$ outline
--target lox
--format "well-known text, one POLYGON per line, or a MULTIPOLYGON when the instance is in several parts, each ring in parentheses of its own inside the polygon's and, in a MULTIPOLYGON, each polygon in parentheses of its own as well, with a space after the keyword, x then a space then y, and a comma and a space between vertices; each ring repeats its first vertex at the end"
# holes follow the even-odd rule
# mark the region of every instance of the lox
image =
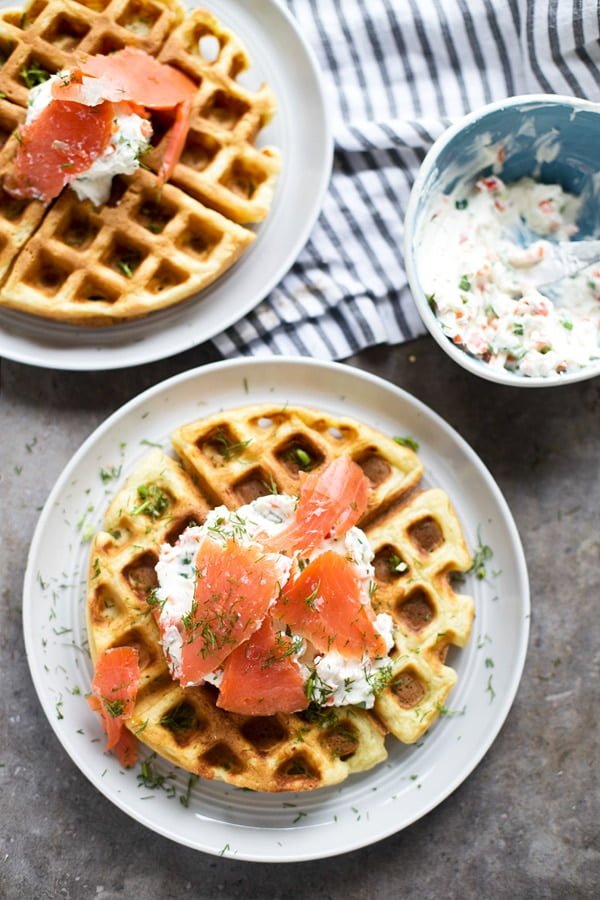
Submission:
POLYGON ((170 66, 160 63, 144 51, 128 47, 109 56, 96 55, 65 73, 52 85, 52 100, 40 115, 23 128, 18 135, 19 144, 13 177, 6 180, 5 188, 15 196, 39 199, 46 203, 56 197, 69 182, 86 171, 110 146, 115 115, 136 114, 148 119, 150 110, 175 110, 175 116, 158 172, 159 185, 169 179, 184 147, 189 128, 192 100, 197 86, 187 76, 170 66))

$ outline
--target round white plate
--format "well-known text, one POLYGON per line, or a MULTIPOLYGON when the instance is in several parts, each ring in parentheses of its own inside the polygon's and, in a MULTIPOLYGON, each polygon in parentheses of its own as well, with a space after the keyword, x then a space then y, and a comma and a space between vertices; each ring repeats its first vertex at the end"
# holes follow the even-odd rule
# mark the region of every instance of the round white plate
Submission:
POLYGON ((30 551, 24 585, 24 629, 28 660, 36 689, 50 723, 69 755, 97 788, 128 814, 157 832, 196 849, 240 859, 275 862, 306 860, 339 854, 376 841, 407 826, 436 806, 465 779, 495 739, 515 696, 525 658, 529 621, 528 579, 521 545, 511 514, 495 482, 473 451, 443 420, 404 391, 373 376, 343 365, 298 359, 221 362, 183 373, 148 390, 116 412, 87 439, 60 476, 40 516, 30 551), (187 807, 177 799, 187 792, 189 775, 158 759, 152 764, 175 790, 149 790, 138 783, 139 768, 124 772, 114 757, 103 752, 104 741, 99 718, 89 710, 83 695, 90 689, 91 663, 86 648, 84 600, 90 533, 98 529, 111 493, 154 443, 169 448, 169 435, 178 425, 228 407, 273 401, 305 404, 358 418, 389 434, 412 437, 418 441, 428 484, 444 488, 454 503, 471 549, 481 540, 494 550, 483 581, 469 575, 464 590, 475 596, 476 616, 471 640, 465 650, 452 649, 448 662, 458 671, 458 683, 449 699, 450 713, 436 723, 425 738, 414 746, 404 746, 388 737, 389 760, 336 786, 308 793, 272 795, 248 792, 215 782, 198 781, 192 786, 187 807), (117 479, 103 483, 101 471, 121 470, 117 479))
MULTIPOLYGON (((258 144, 278 146, 283 160, 270 215, 257 229, 257 239, 237 263, 198 297, 135 322, 99 329, 75 327, 0 308, 0 355, 16 361, 51 368, 74 370, 103 370, 142 364, 189 349, 219 333, 246 314, 270 292, 290 268, 306 242, 317 217, 330 176, 333 146, 330 121, 316 60, 302 36, 294 19, 276 0, 210 0, 210 11, 243 40, 254 66, 240 77, 240 82, 252 89, 264 81, 270 84, 277 101, 277 115, 261 133, 258 144)), ((0 0, 0 9, 15 5, 15 0, 0 0)), ((202 0, 186 0, 188 7, 204 6, 202 0)))

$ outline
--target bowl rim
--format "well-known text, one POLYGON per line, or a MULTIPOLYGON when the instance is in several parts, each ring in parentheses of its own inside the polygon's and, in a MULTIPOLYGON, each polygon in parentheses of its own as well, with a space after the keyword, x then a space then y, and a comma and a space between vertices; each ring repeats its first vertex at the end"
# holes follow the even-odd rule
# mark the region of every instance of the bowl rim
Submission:
POLYGON ((600 374, 600 360, 579 370, 561 375, 555 373, 549 376, 522 376, 505 370, 493 369, 486 363, 472 356, 452 343, 442 330, 438 320, 428 304, 418 279, 417 268, 412 251, 413 239, 417 222, 417 210, 422 188, 443 149, 462 131, 470 125, 501 109, 522 105, 548 104, 553 105, 565 105, 590 111, 600 115, 600 103, 573 96, 540 93, 514 95, 479 107, 468 113, 446 129, 433 143, 422 162, 412 187, 404 221, 404 252, 405 268, 410 291, 420 317, 431 335, 441 348, 459 365, 474 374, 487 380, 508 386, 533 388, 540 387, 555 387, 590 379, 600 374))

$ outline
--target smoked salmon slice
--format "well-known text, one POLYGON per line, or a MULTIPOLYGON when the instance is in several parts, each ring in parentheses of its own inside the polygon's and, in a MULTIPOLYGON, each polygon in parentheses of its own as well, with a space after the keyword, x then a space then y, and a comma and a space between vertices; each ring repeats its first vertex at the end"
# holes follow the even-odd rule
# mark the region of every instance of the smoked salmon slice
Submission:
POLYGON ((335 649, 344 657, 360 660, 366 652, 372 657, 385 656, 387 651, 385 642, 374 626, 374 614, 371 607, 361 602, 361 588, 355 564, 350 560, 333 551, 326 551, 308 564, 295 580, 288 582, 273 611, 274 615, 284 621, 293 630, 309 640, 322 654, 335 649))
POLYGON ((245 715, 268 716, 277 713, 292 713, 305 709, 309 704, 304 688, 304 679, 298 664, 293 657, 294 644, 291 638, 284 634, 276 634, 271 619, 268 615, 259 630, 230 654, 225 661, 217 706, 228 711, 245 715))
POLYGON ((257 546, 244 547, 229 538, 223 545, 205 536, 196 555, 196 580, 193 607, 182 619, 181 624, 183 635, 182 662, 180 683, 184 686, 197 684, 208 674, 219 667, 230 653, 241 643, 249 638, 261 625, 270 607, 280 592, 279 573, 274 561, 257 546))
POLYGON ((195 83, 183 73, 169 65, 163 64, 142 50, 126 48, 108 56, 94 55, 69 72, 62 73, 52 85, 52 100, 39 116, 19 132, 20 146, 17 153, 14 172, 5 181, 5 188, 14 196, 38 199, 46 203, 58 195, 65 186, 80 174, 85 173, 108 146, 114 129, 113 121, 116 114, 134 113, 147 117, 147 109, 175 111, 158 171, 159 186, 169 179, 183 150, 189 129, 193 96, 197 89, 195 83))
POLYGON ((100 97, 114 102, 129 101, 149 109, 164 110, 176 108, 175 119, 170 129, 166 147, 158 174, 160 184, 169 179, 184 147, 190 123, 192 99, 197 89, 195 83, 183 73, 169 65, 160 63, 144 51, 129 47, 108 56, 102 55, 92 56, 68 77, 53 84, 52 95, 57 100, 67 100, 94 106, 100 97))
POLYGON ((19 197, 38 199, 47 202, 58 195, 65 185, 79 174, 86 171, 103 152, 110 140, 113 128, 114 108, 112 102, 104 102, 94 107, 88 107, 77 103, 57 101, 48 105, 33 122, 21 129, 19 136, 19 146, 15 162, 14 174, 6 178, 4 184, 9 193, 19 197))
POLYGON ((115 102, 129 100, 151 109, 171 109, 192 97, 196 91, 196 84, 183 73, 169 65, 163 64, 142 50, 128 47, 109 55, 92 55, 68 76, 54 83, 52 90, 53 97, 58 100, 67 100, 89 105, 97 103, 99 98, 115 102))
POLYGON ((124 727, 124 721, 133 713, 140 677, 139 655, 137 649, 125 646, 106 650, 98 659, 92 684, 92 694, 87 698, 90 707, 101 714, 103 726, 107 736, 106 750, 115 750, 121 763, 126 766, 134 765, 137 757, 137 752, 135 738, 124 727))
POLYGON ((311 553, 326 537, 340 537, 360 520, 368 503, 369 482, 361 468, 348 457, 343 456, 333 460, 325 469, 307 474, 301 485, 299 502, 292 523, 277 535, 263 540, 264 546, 271 550, 297 552, 301 555, 311 553))

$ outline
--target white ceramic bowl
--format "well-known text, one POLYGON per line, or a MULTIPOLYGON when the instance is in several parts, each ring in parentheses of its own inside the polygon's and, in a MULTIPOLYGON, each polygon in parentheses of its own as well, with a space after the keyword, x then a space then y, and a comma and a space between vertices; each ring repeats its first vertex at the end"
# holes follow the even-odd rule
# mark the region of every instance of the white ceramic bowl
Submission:
POLYGON ((547 183, 559 183, 565 190, 578 195, 587 187, 595 202, 585 204, 579 224, 583 236, 600 236, 600 152, 600 105, 577 98, 541 94, 517 96, 488 105, 473 112, 445 132, 434 144, 424 160, 412 189, 405 222, 405 261, 409 284, 420 315, 434 339, 455 362, 476 375, 498 383, 521 387, 549 387, 588 379, 600 374, 600 360, 578 370, 565 373, 530 377, 491 366, 455 345, 445 334, 425 295, 416 258, 416 250, 427 211, 436 198, 451 191, 458 181, 473 181, 492 172, 490 166, 484 167, 482 150, 487 146, 502 143, 506 150, 501 176, 507 183, 528 175, 547 183), (538 151, 541 139, 556 133, 559 149, 550 161, 540 163, 538 151))

